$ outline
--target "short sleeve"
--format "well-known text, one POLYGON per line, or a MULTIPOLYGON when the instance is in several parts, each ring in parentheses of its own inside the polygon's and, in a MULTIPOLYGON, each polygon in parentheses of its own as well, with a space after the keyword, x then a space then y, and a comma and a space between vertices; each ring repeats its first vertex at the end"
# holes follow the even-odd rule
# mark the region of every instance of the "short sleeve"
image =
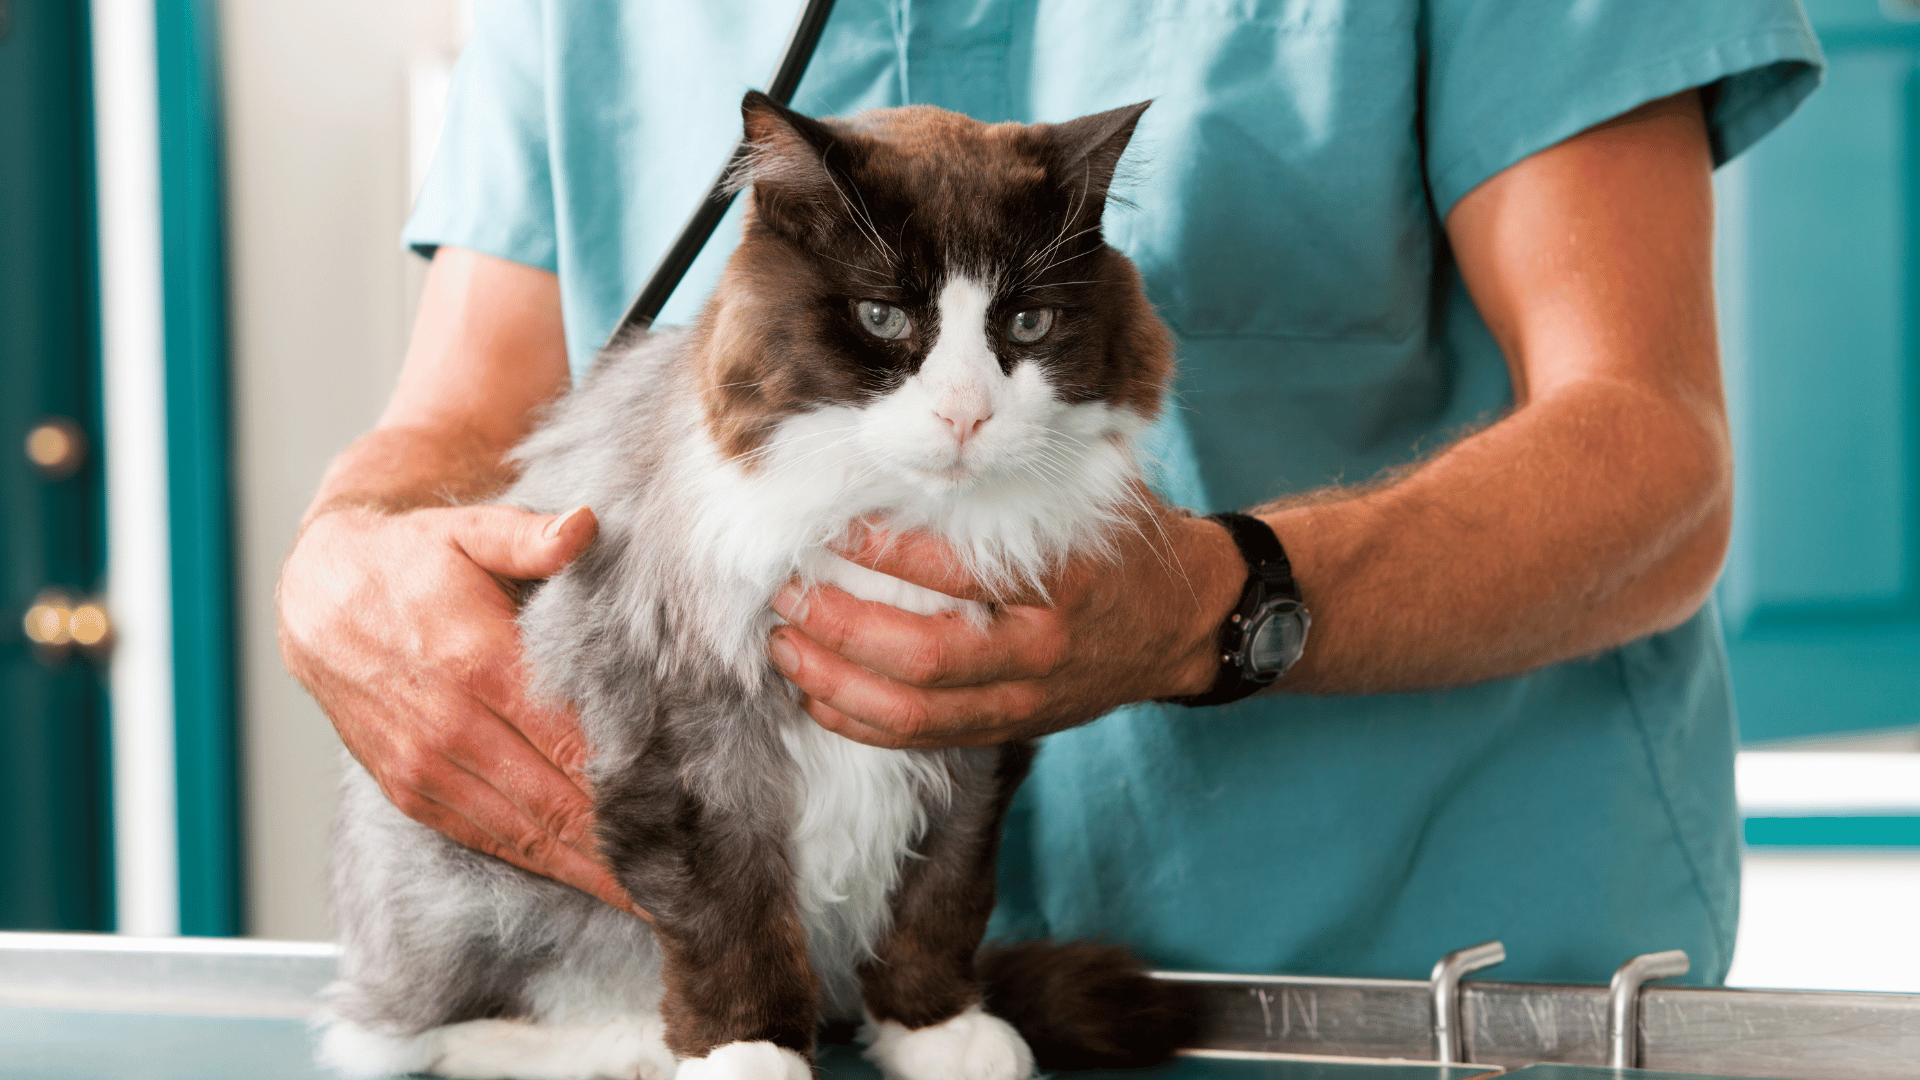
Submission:
POLYGON ((466 248, 550 271, 558 271, 558 249, 546 110, 544 4, 538 0, 497 0, 476 5, 472 33, 452 75, 441 135, 420 194, 402 234, 403 242, 425 256, 442 244, 466 248))
POLYGON ((1818 84, 1823 63, 1820 48, 1797 0, 1427 0, 1424 150, 1434 207, 1443 217, 1462 196, 1495 174, 1526 157, 1641 104, 1694 87, 1702 88, 1715 164, 1725 163, 1784 120, 1818 84))

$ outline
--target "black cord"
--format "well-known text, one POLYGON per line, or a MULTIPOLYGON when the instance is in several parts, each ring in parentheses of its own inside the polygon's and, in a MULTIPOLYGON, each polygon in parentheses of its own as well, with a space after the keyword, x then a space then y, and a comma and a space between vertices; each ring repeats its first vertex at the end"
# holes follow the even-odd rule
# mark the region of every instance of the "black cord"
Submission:
MULTIPOLYGON (((609 347, 626 335, 649 328, 730 207, 735 195, 726 190, 726 180, 748 149, 744 139, 735 144, 727 162, 708 189, 699 206, 667 250, 606 341, 609 347)), ((808 0, 793 29, 778 66, 765 92, 783 107, 789 103, 807 67, 833 7, 833 0, 808 0)))

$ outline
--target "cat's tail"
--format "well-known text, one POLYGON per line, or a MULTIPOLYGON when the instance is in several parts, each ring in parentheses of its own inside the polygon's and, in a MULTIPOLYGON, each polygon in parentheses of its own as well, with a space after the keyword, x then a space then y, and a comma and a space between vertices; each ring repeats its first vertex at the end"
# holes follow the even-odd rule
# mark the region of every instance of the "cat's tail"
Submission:
POLYGON ((1122 947, 1085 942, 1056 943, 1045 939, 986 947, 980 952, 977 967, 985 988, 985 1009, 1012 1024, 1032 1048, 1036 1065, 1043 1069, 1113 1068, 1144 1067, 1166 1060, 1180 1047, 1193 1044, 1199 1029, 1198 1003, 1189 987, 1148 977, 1139 960, 1122 947))

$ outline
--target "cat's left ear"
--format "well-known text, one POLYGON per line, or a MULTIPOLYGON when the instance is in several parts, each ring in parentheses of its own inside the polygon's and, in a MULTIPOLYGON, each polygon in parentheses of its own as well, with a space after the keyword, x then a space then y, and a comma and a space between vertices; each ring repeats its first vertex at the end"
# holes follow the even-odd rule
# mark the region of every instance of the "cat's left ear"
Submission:
POLYGON ((731 171, 727 185, 736 192, 752 186, 757 216, 780 232, 805 237, 823 223, 841 203, 827 159, 837 151, 846 151, 839 134, 825 124, 782 106, 761 91, 749 91, 741 101, 747 154, 731 171))
POLYGON ((1120 160, 1132 137, 1140 117, 1151 104, 1150 100, 1044 127, 1054 144, 1057 175, 1061 183, 1084 205, 1091 208, 1095 220, 1099 217, 1120 160))

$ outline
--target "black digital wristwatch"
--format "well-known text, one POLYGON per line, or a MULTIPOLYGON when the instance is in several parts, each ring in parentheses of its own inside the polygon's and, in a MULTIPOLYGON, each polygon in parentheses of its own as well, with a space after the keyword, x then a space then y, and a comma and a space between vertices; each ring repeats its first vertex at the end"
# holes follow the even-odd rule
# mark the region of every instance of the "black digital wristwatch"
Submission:
POLYGON ((1213 686, 1201 694, 1166 699, 1173 703, 1188 706, 1220 705, 1245 698, 1272 684, 1302 656, 1311 621, 1284 550, 1276 534, 1264 521, 1249 515, 1231 512, 1207 515, 1227 528, 1250 570, 1238 603, 1220 628, 1221 667, 1213 686))

